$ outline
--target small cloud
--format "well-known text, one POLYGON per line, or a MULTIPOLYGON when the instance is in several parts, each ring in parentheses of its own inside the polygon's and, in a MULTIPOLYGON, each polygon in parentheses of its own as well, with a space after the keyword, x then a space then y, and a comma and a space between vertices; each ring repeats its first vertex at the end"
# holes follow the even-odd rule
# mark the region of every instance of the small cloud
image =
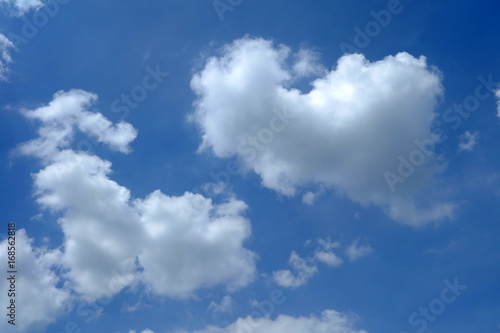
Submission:
POLYGON ((315 199, 315 195, 314 193, 309 191, 310 192, 305 193, 302 198, 302 202, 308 204, 308 205, 312 205, 314 203, 315 199))
POLYGON ((325 193, 325 189, 324 187, 320 187, 316 192, 309 191, 304 194, 302 198, 302 202, 309 205, 315 204, 314 203, 321 195, 325 193))
POLYGON ((349 259, 349 261, 354 261, 358 259, 366 256, 372 253, 374 251, 373 250, 370 245, 358 246, 359 240, 356 240, 347 248, 346 253, 349 259))
POLYGON ((318 272, 317 266, 308 264, 304 259, 297 255, 295 251, 293 251, 290 256, 288 264, 298 273, 294 274, 289 270, 281 270, 273 272, 273 277, 276 283, 281 286, 293 288, 294 287, 298 287, 305 284, 308 280, 318 272))
POLYGON ((209 310, 215 313, 225 313, 230 311, 233 303, 233 300, 231 296, 227 295, 223 297, 223 298, 219 304, 213 301, 209 304, 208 309, 209 310))
POLYGON ((305 49, 301 49, 295 56, 296 61, 293 66, 294 72, 300 77, 306 77, 314 75, 318 75, 325 71, 325 68, 321 65, 319 63, 320 54, 311 50, 305 49))
POLYGON ((460 137, 459 149, 460 151, 464 150, 471 151, 473 150, 475 145, 477 144, 479 136, 478 132, 471 132, 467 131, 462 135, 460 137))
POLYGON ((343 260, 334 253, 332 252, 323 251, 319 251, 315 253, 315 258, 324 263, 332 267, 336 267, 339 266, 343 264, 343 260))
POLYGON ((359 219, 360 219, 360 215, 359 211, 357 211, 354 216, 354 218, 359 219))
POLYGON ((339 242, 332 242, 330 238, 328 236, 326 240, 320 239, 318 239, 318 243, 321 248, 327 251, 332 249, 337 248, 341 245, 340 244, 339 242))
POLYGON ((202 188, 204 192, 208 195, 216 196, 226 192, 227 188, 227 187, 226 183, 220 182, 216 183, 213 182, 204 184, 202 188))
POLYGON ((322 239, 317 239, 318 245, 315 251, 314 256, 315 259, 332 267, 334 267, 342 265, 343 260, 330 250, 332 249, 340 247, 340 243, 331 241, 329 236, 326 240, 322 239))
POLYGON ((496 90, 495 94, 497 98, 497 116, 500 117, 500 88, 496 90))
POLYGON ((35 215, 29 219, 32 221, 35 220, 41 220, 43 218, 43 214, 42 213, 38 213, 40 214, 35 215))
POLYGON ((123 312, 130 313, 135 312, 142 309, 151 307, 151 306, 146 304, 141 300, 140 299, 137 303, 133 304, 124 303, 122 306, 121 311, 123 312))

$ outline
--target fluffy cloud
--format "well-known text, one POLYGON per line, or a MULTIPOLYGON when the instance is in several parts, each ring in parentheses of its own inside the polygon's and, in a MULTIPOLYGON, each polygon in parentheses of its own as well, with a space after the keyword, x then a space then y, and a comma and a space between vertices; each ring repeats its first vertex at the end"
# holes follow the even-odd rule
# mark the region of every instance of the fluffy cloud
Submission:
POLYGON ((460 150, 465 150, 472 151, 477 143, 479 138, 479 136, 478 132, 473 132, 467 131, 462 135, 460 136, 459 149, 460 150))
MULTIPOLYGON (((15 332, 37 332, 42 330, 64 312, 70 304, 70 294, 67 290, 59 289, 57 286, 60 281, 52 269, 60 263, 61 252, 57 250, 49 251, 43 248, 32 248, 32 240, 28 238, 25 229, 17 230, 16 239, 16 268, 18 272, 16 282, 16 300, 17 310, 15 332)), ((8 304, 7 292, 8 286, 5 282, 8 275, 3 273, 0 288, 0 301, 2 305, 8 304)), ((0 262, 7 263, 7 255, 8 239, 0 242, 0 262)), ((8 318, 4 314, 0 324, 0 332, 14 332, 11 325, 6 323, 8 318)))
POLYGON ((406 156, 417 148, 415 141, 433 137, 430 127, 435 116, 434 111, 443 91, 439 74, 427 66, 425 57, 416 58, 407 53, 401 53, 371 63, 360 54, 343 55, 335 68, 312 82, 312 91, 305 93, 289 86, 297 77, 305 73, 312 73, 305 64, 313 63, 303 52, 295 56, 302 60, 295 64, 295 71, 287 63, 291 50, 282 44, 275 48, 270 40, 243 38, 225 46, 221 56, 209 58, 203 70, 194 75, 190 86, 198 96, 195 113, 190 118, 199 125, 202 132, 200 151, 211 149, 217 156, 224 158, 237 156, 246 170, 252 170, 260 175, 263 185, 285 195, 293 196, 302 184, 318 184, 343 193, 353 200, 364 205, 375 204, 384 208, 391 218, 408 224, 419 225, 452 215, 452 205, 447 203, 416 203, 415 198, 432 177, 444 169, 436 160, 431 148, 424 162, 392 192, 384 176, 387 171, 397 170, 400 163, 399 156, 406 156))
POLYGON ((146 243, 138 258, 144 270, 143 278, 157 293, 179 297, 186 297, 194 290, 201 287, 208 287, 225 282, 230 291, 246 285, 253 279, 255 271, 255 254, 241 246, 251 233, 249 222, 240 215, 247 208, 243 202, 233 199, 224 204, 214 205, 210 200, 199 195, 187 192, 181 197, 169 197, 156 190, 144 200, 136 200, 135 207, 146 232, 146 243))
POLYGON ((356 330, 354 327, 354 320, 350 317, 333 310, 324 310, 319 317, 312 315, 308 317, 294 317, 286 315, 280 315, 274 320, 266 317, 257 319, 252 317, 240 318, 235 322, 226 327, 208 326, 203 329, 189 332, 185 331, 181 331, 176 333, 237 333, 241 332, 248 333, 258 333, 262 332, 271 333, 283 333, 281 332, 293 333, 367 333, 363 330, 356 330))
POLYGON ((347 248, 346 253, 350 261, 354 261, 358 259, 366 256, 372 253, 374 251, 373 250, 370 245, 365 245, 359 246, 359 240, 356 240, 347 248))
POLYGON ((61 260, 67 271, 68 286, 90 300, 113 295, 125 288, 143 282, 151 292, 172 297, 188 297, 197 289, 222 284, 232 290, 248 284, 255 276, 255 254, 242 245, 251 233, 250 222, 241 215, 247 207, 244 203, 232 198, 221 204, 216 204, 200 195, 187 192, 177 197, 168 196, 156 190, 145 198, 132 200, 130 191, 109 178, 112 171, 110 162, 95 156, 69 149, 76 129, 89 134, 116 150, 123 152, 129 152, 128 144, 136 137, 136 130, 128 123, 113 124, 101 115, 87 110, 96 99, 95 95, 79 90, 59 92, 49 104, 32 111, 24 111, 25 115, 41 122, 38 138, 20 146, 19 150, 22 154, 37 156, 45 163, 45 167, 33 176, 37 200, 42 207, 62 213, 59 223, 65 235, 61 260))
POLYGON ((5 4, 12 8, 12 14, 15 15, 20 16, 33 9, 37 9, 43 6, 44 5, 42 1, 40 0, 0 0, 0 4, 5 4))
POLYGON ((0 81, 3 81, 7 79, 6 76, 9 70, 8 71, 7 64, 13 61, 10 55, 10 50, 14 48, 14 47, 13 43, 5 36, 6 35, 0 34, 0 81))
POLYGON ((137 137, 137 132, 129 123, 121 122, 116 125, 114 125, 100 113, 91 112, 87 110, 97 99, 97 95, 81 90, 72 90, 68 92, 59 91, 55 94, 53 99, 48 105, 32 110, 24 110, 23 113, 28 118, 40 121, 41 125, 39 129, 39 137, 20 146, 21 152, 25 155, 32 155, 44 159, 51 159, 58 155, 61 148, 65 148, 69 146, 73 138, 76 128, 82 132, 92 136, 100 142, 107 144, 114 150, 125 153, 130 152, 129 144, 137 137))

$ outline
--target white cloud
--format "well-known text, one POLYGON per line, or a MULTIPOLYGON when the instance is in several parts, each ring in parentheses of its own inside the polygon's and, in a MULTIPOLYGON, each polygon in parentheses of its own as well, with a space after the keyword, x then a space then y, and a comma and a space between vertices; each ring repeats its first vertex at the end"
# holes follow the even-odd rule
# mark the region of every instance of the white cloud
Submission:
MULTIPOLYGON (((32 247, 32 240, 28 238, 24 229, 19 229, 16 234, 16 269, 18 273, 16 277, 16 323, 15 330, 11 330, 14 326, 7 323, 8 318, 4 313, 0 325, 0 332, 36 332, 41 331, 48 325, 56 320, 70 305, 71 299, 69 291, 58 288, 59 279, 52 269, 60 263, 61 251, 32 247)), ((7 295, 8 285, 4 282, 9 275, 4 271, 0 288, 0 301, 4 310, 10 300, 7 295)), ((8 239, 0 242, 0 262, 7 263, 7 255, 8 239)))
POLYGON ((325 251, 319 251, 315 253, 315 258, 324 263, 330 266, 334 267, 339 266, 343 264, 343 260, 334 253, 333 252, 325 251))
POLYGON ((243 202, 233 199, 224 204, 214 205, 210 200, 199 195, 187 192, 179 197, 169 197, 156 190, 144 200, 137 200, 135 206, 146 232, 146 244, 139 256, 139 261, 144 268, 143 277, 155 292, 165 295, 180 297, 186 297, 196 289, 202 287, 209 287, 222 283, 226 284, 231 291, 246 285, 253 280, 255 272, 255 254, 244 248, 243 243, 251 234, 250 223, 240 215, 247 208, 243 202))
POLYGON ((472 151, 477 143, 478 143, 479 136, 478 132, 473 132, 467 131, 462 135, 460 136, 459 149, 460 150, 465 150, 472 151))
POLYGON ((143 282, 152 293, 174 297, 190 297, 197 289, 223 284, 230 290, 244 286, 254 279, 256 255, 242 246, 251 233, 250 222, 241 215, 247 207, 243 202, 233 199, 221 204, 216 204, 200 195, 187 192, 180 196, 168 196, 156 190, 145 198, 132 200, 130 191, 109 178, 112 171, 110 162, 88 154, 71 150, 74 128, 96 136, 98 140, 121 152, 129 152, 128 144, 136 137, 136 131, 128 122, 114 125, 101 115, 86 110, 97 96, 77 89, 66 93, 58 92, 50 104, 30 112, 24 110, 24 114, 41 122, 40 137, 20 146, 20 153, 41 157, 46 166, 33 176, 38 203, 45 208, 64 213, 58 222, 65 236, 63 247, 62 263, 68 270, 65 276, 69 281, 69 286, 88 299, 92 300, 105 296, 111 296, 130 286, 143 282))
POLYGON ((500 117, 500 88, 495 91, 495 94, 497 98, 497 116, 500 117))
POLYGON ((327 264, 328 266, 335 267, 341 266, 343 264, 343 260, 333 252, 331 250, 340 246, 340 242, 332 242, 329 236, 326 240, 320 239, 317 240, 318 244, 314 254, 314 258, 323 263, 327 264))
POLYGON ((305 284, 308 280, 318 272, 317 265, 314 263, 309 263, 305 260, 298 256, 294 250, 290 256, 288 263, 292 267, 296 274, 289 270, 281 270, 273 272, 273 278, 278 285, 291 288, 298 287, 305 284))
POLYGON ((318 239, 317 241, 319 246, 323 249, 327 251, 332 249, 340 247, 340 243, 331 241, 330 237, 327 237, 327 239, 318 239))
POLYGON ((72 141, 76 129, 81 131, 94 137, 100 142, 104 143, 114 150, 125 153, 130 152, 129 144, 137 137, 137 130, 132 127, 129 123, 123 122, 114 125, 100 113, 91 112, 87 110, 97 99, 97 95, 81 90, 72 90, 68 92, 59 91, 55 94, 52 101, 48 105, 40 107, 34 110, 24 110, 23 113, 28 118, 40 121, 42 125, 39 129, 39 138, 28 142, 20 146, 21 153, 25 155, 32 155, 44 159, 51 159, 58 155, 60 149, 68 147, 72 141))
POLYGON ((12 8, 11 14, 13 15, 20 16, 31 10, 36 9, 34 10, 38 9, 44 5, 44 3, 40 0, 0 0, 0 4, 4 3, 5 4, 12 8))
POLYGON ((392 193, 384 177, 385 172, 396 170, 400 162, 397 156, 408 154, 417 148, 414 141, 432 137, 431 125, 435 115, 434 110, 443 92, 440 75, 427 66, 425 57, 416 58, 406 53, 389 56, 380 61, 370 62, 359 54, 342 56, 333 70, 315 80, 310 93, 304 93, 289 86, 297 76, 286 64, 291 50, 282 44, 275 48, 270 40, 243 38, 223 47, 223 56, 209 58, 204 69, 193 76, 191 86, 198 96, 195 113, 190 117, 200 126, 203 141, 199 151, 210 149, 219 157, 226 158, 236 155, 245 167, 260 175, 263 185, 285 195, 293 196, 301 185, 314 183, 339 191, 358 203, 380 205, 394 220, 417 225, 451 216, 452 205, 429 200, 429 203, 416 203, 413 198, 433 176, 444 170, 431 151, 425 162, 392 193))
POLYGON ((358 259, 366 256, 372 253, 374 251, 373 250, 370 245, 368 245, 358 246, 360 240, 356 240, 347 248, 346 253, 349 259, 349 261, 354 261, 358 259))
POLYGON ((325 69, 319 62, 319 53, 306 49, 300 49, 298 53, 294 56, 296 61, 293 66, 294 72, 300 77, 306 77, 314 75, 318 75, 325 71, 325 69))
POLYGON ((312 205, 314 203, 315 199, 315 194, 312 192, 308 191, 303 195, 302 200, 303 202, 309 205, 312 205))
MULTIPOLYGON (((142 333, 154 333, 153 331, 149 329, 146 329, 141 332, 142 333)), ((128 332, 130 333, 136 333, 136 332, 135 330, 131 330, 131 331, 128 332)))
POLYGON ((13 43, 4 35, 0 33, 0 81, 4 81, 8 79, 7 78, 6 76, 9 71, 8 67, 7 66, 12 60, 11 55, 10 57, 10 52, 14 47, 13 43))
POLYGON ((321 188, 315 192, 307 191, 302 197, 302 202, 309 205, 313 205, 316 200, 317 199, 325 192, 324 188, 321 188))
MULTIPOLYGON (((356 330, 354 327, 354 319, 351 317, 333 310, 324 310, 319 317, 312 315, 308 317, 294 317, 286 315, 280 315, 274 320, 266 317, 257 319, 252 317, 240 318, 238 320, 226 327, 208 326, 203 329, 189 332, 192 333, 259 333, 263 332, 270 333, 313 333, 367 333, 363 330, 356 330)), ((176 333, 190 333, 187 331, 179 331, 176 333)))
POLYGON ((232 297, 228 295, 225 295, 219 304, 213 301, 209 304, 208 309, 209 310, 214 312, 215 313, 224 313, 230 311, 231 307, 232 307, 233 301, 232 297))

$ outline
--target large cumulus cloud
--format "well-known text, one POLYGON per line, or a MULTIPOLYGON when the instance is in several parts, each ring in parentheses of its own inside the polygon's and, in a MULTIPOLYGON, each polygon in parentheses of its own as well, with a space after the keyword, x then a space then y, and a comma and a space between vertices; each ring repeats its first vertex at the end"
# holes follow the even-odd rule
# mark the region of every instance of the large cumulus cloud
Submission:
POLYGON ((39 157, 45 166, 33 176, 37 201, 43 207, 63 214, 58 221, 65 235, 60 261, 65 271, 66 285, 87 299, 92 300, 113 295, 128 287, 141 283, 152 293, 172 297, 189 298, 197 289, 225 284, 230 291, 244 286, 254 279, 256 254, 243 247, 251 232, 250 222, 243 216, 246 204, 234 198, 218 204, 198 194, 187 192, 180 196, 169 196, 157 190, 143 199, 133 199, 129 190, 111 179, 111 163, 96 156, 70 149, 77 130, 87 133, 115 150, 126 153, 131 151, 129 145, 137 135, 137 131, 128 123, 113 124, 100 113, 89 111, 98 96, 81 90, 74 90, 67 92, 58 92, 50 103, 33 110, 24 110, 24 115, 40 123, 39 137, 20 146, 18 150, 21 154, 39 157))
POLYGON ((443 93, 440 74, 427 65, 425 57, 416 58, 405 52, 372 63, 360 54, 345 54, 331 71, 326 71, 312 82, 312 89, 306 93, 292 87, 293 83, 305 74, 322 73, 315 57, 303 57, 303 50, 297 54, 298 63, 290 64, 291 49, 282 45, 274 46, 272 41, 246 37, 223 47, 221 56, 209 58, 204 68, 193 76, 191 86, 198 97, 195 112, 191 117, 199 126, 203 135, 200 150, 212 150, 219 158, 237 157, 245 170, 253 170, 261 177, 263 185, 285 195, 294 196, 302 185, 314 184, 337 190, 362 205, 374 204, 382 207, 393 219, 410 224, 417 225, 451 216, 454 206, 449 203, 430 203, 422 205, 414 199, 433 176, 444 170, 444 165, 438 162, 430 144, 426 146, 425 162, 399 183, 396 191, 388 185, 386 174, 398 169, 401 162, 399 156, 406 156, 419 147, 415 143, 438 139, 431 129, 436 107, 443 93), (319 70, 297 70, 297 68, 314 68, 319 70))

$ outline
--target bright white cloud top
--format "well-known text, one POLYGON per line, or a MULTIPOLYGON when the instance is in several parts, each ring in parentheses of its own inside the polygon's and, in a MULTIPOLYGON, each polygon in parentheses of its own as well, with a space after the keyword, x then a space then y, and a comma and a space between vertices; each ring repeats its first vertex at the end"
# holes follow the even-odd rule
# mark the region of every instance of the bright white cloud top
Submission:
POLYGON ((256 254, 244 248, 244 243, 251 233, 250 222, 242 216, 246 206, 244 202, 231 198, 221 204, 214 204, 211 200, 200 195, 187 192, 177 197, 168 196, 156 190, 145 198, 132 200, 130 191, 109 178, 112 163, 95 156, 69 149, 77 129, 93 136, 113 149, 125 153, 130 151, 129 144, 137 135, 137 131, 128 123, 113 124, 99 113, 87 111, 98 96, 81 90, 73 90, 68 92, 58 92, 50 103, 35 110, 22 112, 28 117, 40 122, 39 138, 20 146, 19 150, 22 154, 40 157, 46 166, 33 176, 38 204, 46 208, 63 214, 58 221, 65 236, 61 257, 62 265, 66 271, 67 286, 87 299, 92 300, 114 295, 127 287, 142 283, 154 294, 182 298, 191 296, 197 289, 225 284, 230 291, 246 285, 254 279, 256 254))
POLYGON ((431 131, 437 105, 443 93, 440 74, 428 66, 425 57, 416 58, 407 53, 401 53, 371 63, 360 54, 343 55, 339 60, 336 67, 313 81, 311 92, 305 93, 289 86, 300 76, 319 72, 315 57, 303 51, 296 55, 297 62, 291 65, 286 62, 292 52, 285 45, 273 46, 272 41, 247 37, 222 47, 222 55, 208 59, 204 68, 192 77, 192 88, 198 96, 195 113, 191 117, 199 126, 202 132, 201 151, 210 149, 221 158, 238 157, 245 169, 254 171, 261 177, 263 186, 292 197, 304 184, 315 184, 342 192, 354 201, 363 205, 374 204, 383 208, 392 219, 413 225, 420 225, 452 216, 453 207, 452 203, 429 202, 423 206, 414 198, 436 174, 444 170, 444 165, 436 160, 432 145, 438 137, 431 131), (388 186, 387 172, 397 172, 402 160, 418 149, 419 165, 395 182, 396 190, 388 186))

